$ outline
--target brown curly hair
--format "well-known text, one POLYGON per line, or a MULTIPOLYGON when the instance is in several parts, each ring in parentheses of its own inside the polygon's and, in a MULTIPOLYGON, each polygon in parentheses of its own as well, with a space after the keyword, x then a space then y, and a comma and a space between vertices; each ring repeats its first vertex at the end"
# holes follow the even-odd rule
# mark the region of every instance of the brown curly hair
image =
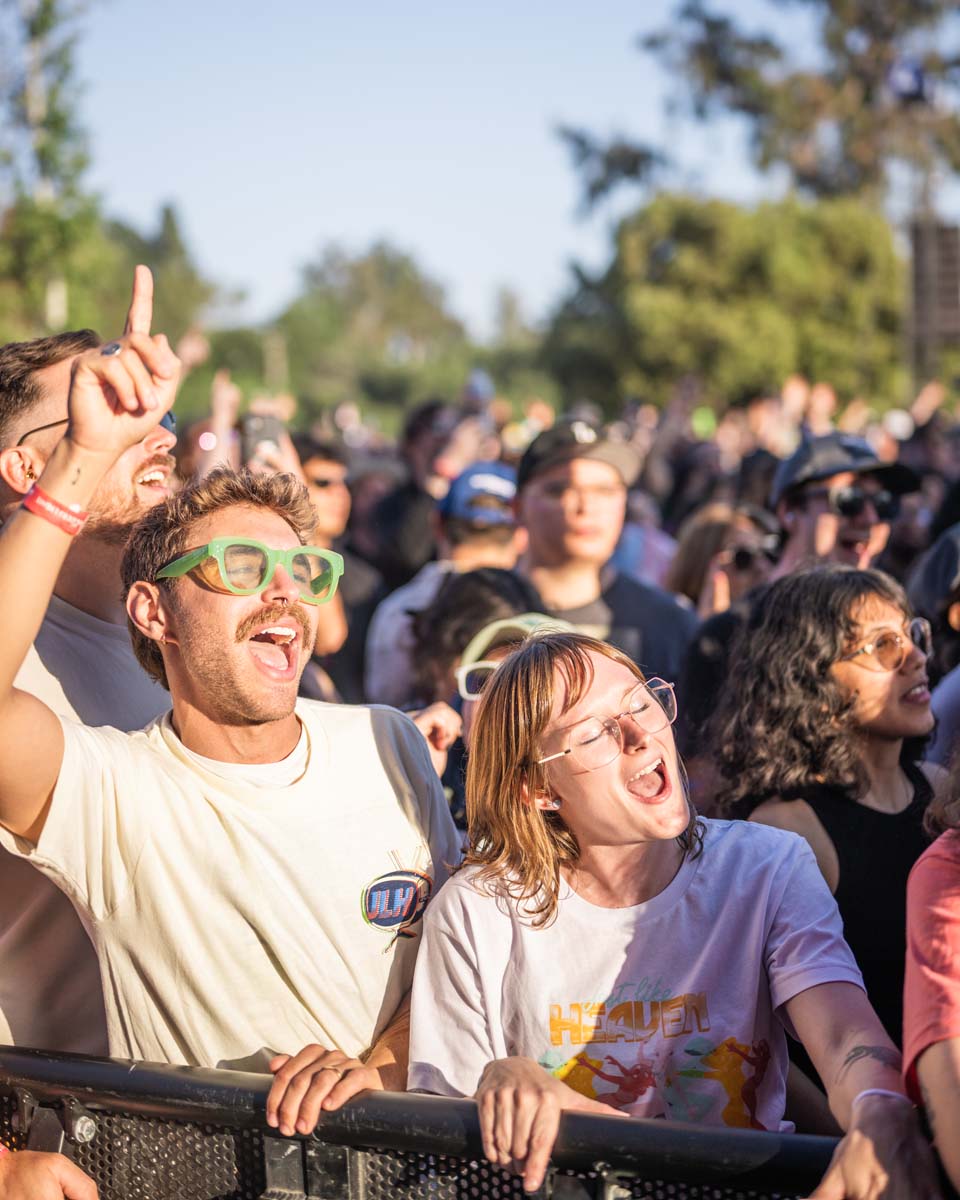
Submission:
MULTIPOLYGON (((912 616, 907 596, 897 582, 878 570, 826 565, 788 575, 767 586, 757 598, 732 647, 728 679, 717 713, 707 726, 707 738, 723 781, 715 799, 720 813, 745 818, 762 802, 775 798, 795 799, 828 789, 853 802, 868 786, 856 738, 855 701, 834 679, 830 670, 857 636, 858 626, 853 614, 862 601, 873 596, 912 616)), ((918 760, 927 739, 908 739, 901 760, 918 760)))

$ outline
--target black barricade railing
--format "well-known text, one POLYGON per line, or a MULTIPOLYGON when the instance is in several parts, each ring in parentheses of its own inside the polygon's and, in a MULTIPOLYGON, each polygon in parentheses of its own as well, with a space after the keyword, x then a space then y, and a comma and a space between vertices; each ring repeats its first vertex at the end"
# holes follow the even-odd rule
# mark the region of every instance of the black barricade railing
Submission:
MULTIPOLYGON (((476 1108, 473 1102, 410 1094, 364 1093, 334 1113, 325 1114, 313 1137, 283 1139, 265 1125, 264 1113, 270 1077, 247 1073, 155 1065, 0 1047, 0 1142, 15 1147, 65 1151, 98 1182, 101 1200, 298 1200, 301 1196, 334 1200, 404 1200, 408 1198, 498 1200, 523 1195, 520 1181, 483 1160, 476 1108)), ((543 1196, 564 1200, 594 1197, 711 1200, 746 1197, 789 1197, 809 1194, 825 1170, 836 1143, 829 1138, 700 1127, 677 1122, 614 1119, 565 1113, 543 1196)))

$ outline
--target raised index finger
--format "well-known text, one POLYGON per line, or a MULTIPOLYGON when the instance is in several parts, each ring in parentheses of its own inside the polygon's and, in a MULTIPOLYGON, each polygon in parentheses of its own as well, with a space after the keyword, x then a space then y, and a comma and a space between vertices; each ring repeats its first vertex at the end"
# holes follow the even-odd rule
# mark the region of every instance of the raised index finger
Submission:
POLYGON ((128 310, 124 334, 141 333, 149 335, 152 321, 153 309, 153 277, 149 268, 143 264, 135 266, 135 270, 131 302, 128 310))

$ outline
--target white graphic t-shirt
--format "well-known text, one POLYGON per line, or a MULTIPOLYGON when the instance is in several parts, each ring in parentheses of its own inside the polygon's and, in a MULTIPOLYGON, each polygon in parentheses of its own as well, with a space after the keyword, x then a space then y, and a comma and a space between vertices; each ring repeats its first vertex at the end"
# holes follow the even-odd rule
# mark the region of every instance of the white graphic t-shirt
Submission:
POLYGON ((635 1115, 768 1130, 792 1128, 783 1121, 787 1059, 785 1032, 777 1009, 797 994, 818 984, 841 981, 863 986, 859 970, 843 938, 840 915, 806 842, 794 834, 747 822, 706 821, 702 854, 684 862, 668 888, 645 904, 616 910, 593 906, 567 887, 554 922, 538 930, 519 914, 515 902, 488 895, 472 884, 473 867, 454 875, 428 909, 413 990, 409 1088, 447 1095, 472 1095, 486 1062, 508 1056, 530 1057, 580 1093, 635 1115))

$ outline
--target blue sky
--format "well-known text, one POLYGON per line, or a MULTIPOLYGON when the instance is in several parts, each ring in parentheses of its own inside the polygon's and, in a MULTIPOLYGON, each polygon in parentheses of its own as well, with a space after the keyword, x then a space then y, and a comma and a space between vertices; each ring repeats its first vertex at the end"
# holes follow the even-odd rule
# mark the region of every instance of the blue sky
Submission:
MULTIPOLYGON (((683 166, 677 181, 696 190, 748 201, 777 190, 775 181, 759 180, 749 167, 740 126, 730 120, 704 128, 665 113, 664 100, 676 87, 635 45, 636 35, 662 26, 674 5, 666 0, 607 0, 590 7, 561 0, 490 0, 485 4, 331 4, 323 0, 166 0, 162 7, 135 0, 92 0, 77 55, 83 90, 81 116, 91 138, 90 180, 110 213, 151 228, 161 202, 175 202, 196 258, 218 284, 247 292, 245 304, 219 317, 262 319, 279 310, 297 290, 300 266, 332 241, 356 252, 381 237, 410 252, 445 287, 452 306, 476 335, 490 332, 496 288, 506 284, 518 292, 530 317, 541 319, 565 288, 571 259, 597 266, 608 255, 612 212, 578 218, 578 185, 566 151, 553 130, 564 122, 603 132, 624 131, 668 145, 683 166)), ((799 44, 811 44, 803 6, 777 11, 777 25, 799 44)), ((745 0, 736 7, 748 20, 771 11, 760 0, 745 0)))

